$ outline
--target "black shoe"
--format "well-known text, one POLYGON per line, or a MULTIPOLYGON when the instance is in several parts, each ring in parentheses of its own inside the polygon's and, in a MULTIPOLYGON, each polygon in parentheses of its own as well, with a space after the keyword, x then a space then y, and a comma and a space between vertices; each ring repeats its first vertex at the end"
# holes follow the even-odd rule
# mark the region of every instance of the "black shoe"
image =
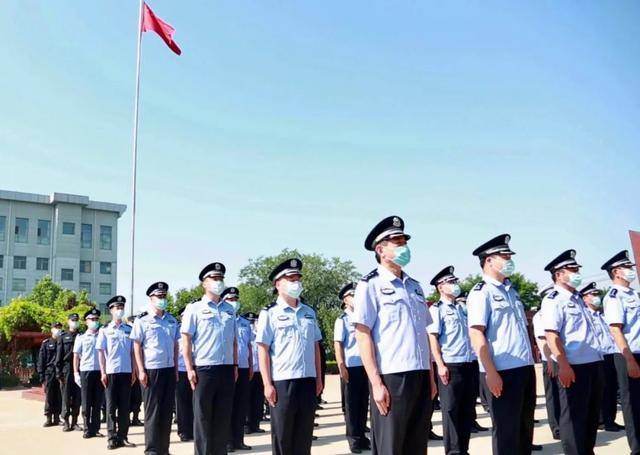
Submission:
POLYGON ((43 427, 49 427, 54 426, 54 424, 51 416, 47 416, 45 423, 44 422, 43 427))
POLYGON ((227 446, 227 452, 235 452, 234 446, 230 443, 228 443, 227 446))
POLYGON ((120 447, 136 447, 136 444, 134 443, 129 442, 128 439, 124 439, 119 441, 120 447))
POLYGON ((532 444, 531 446, 531 450, 534 451, 541 451, 543 450, 543 446, 538 444, 532 444))
POLYGON ((68 420, 65 420, 63 426, 62 431, 65 432, 69 432, 73 430, 73 429, 68 420))
POLYGON ((603 425, 603 429, 606 431, 611 432, 618 432, 621 430, 619 426, 618 425, 614 423, 615 424, 607 424, 603 425))
POLYGON ((243 443, 239 443, 241 444, 236 444, 233 446, 235 450, 252 450, 252 447, 245 444, 243 443))
POLYGON ((131 420, 130 426, 142 426, 144 425, 142 421, 136 416, 131 420))
POLYGON ((561 440, 560 434, 559 431, 557 432, 553 432, 553 434, 552 435, 554 440, 561 440))
POLYGON ((247 434, 258 433, 263 433, 267 432, 265 430, 258 427, 259 428, 248 428, 246 432, 247 434))
POLYGON ((314 435, 312 435, 312 440, 314 441, 318 440, 318 437, 314 435))
POLYGON ((357 454, 362 453, 362 450, 360 448, 356 447, 350 447, 350 449, 351 453, 355 453, 357 454))
POLYGON ((371 450, 371 443, 369 439, 365 438, 362 440, 361 440, 359 445, 357 446, 362 450, 371 450))
POLYGON ((120 447, 116 440, 109 440, 108 443, 107 448, 108 450, 112 450, 117 448, 120 447))
POLYGON ((84 432, 82 437, 85 439, 94 438, 92 437, 96 436, 88 432, 84 432))
POLYGON ((315 427, 318 427, 320 425, 316 422, 315 421, 313 426, 315 427))
POLYGON ((619 430, 625 430, 625 426, 623 425, 618 424, 614 422, 615 425, 619 428, 621 429, 619 430))
POLYGON ((477 421, 473 421, 472 426, 471 424, 472 432, 478 432, 487 431, 488 429, 488 428, 481 426, 477 421), (474 430, 476 431, 473 431, 474 430))
POLYGON ((368 433, 372 432, 370 431, 372 430, 368 427, 366 425, 364 431, 368 433))
POLYGON ((61 421, 60 420, 59 415, 54 415, 53 418, 53 425, 56 426, 60 425, 61 421))
POLYGON ((438 435, 433 432, 433 430, 430 430, 429 432, 428 439, 430 440, 439 441, 443 440, 443 437, 438 435))

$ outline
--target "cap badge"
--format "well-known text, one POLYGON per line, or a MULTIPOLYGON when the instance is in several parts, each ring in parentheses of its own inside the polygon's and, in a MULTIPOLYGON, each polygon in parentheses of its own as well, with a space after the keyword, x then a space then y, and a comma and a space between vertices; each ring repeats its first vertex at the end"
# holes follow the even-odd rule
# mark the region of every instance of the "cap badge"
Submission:
POLYGON ((398 217, 394 217, 393 220, 393 226, 396 227, 400 227, 401 223, 400 224, 400 219, 398 217))
POLYGON ((297 260, 294 259, 290 261, 290 266, 295 268, 296 266, 297 268, 297 260))

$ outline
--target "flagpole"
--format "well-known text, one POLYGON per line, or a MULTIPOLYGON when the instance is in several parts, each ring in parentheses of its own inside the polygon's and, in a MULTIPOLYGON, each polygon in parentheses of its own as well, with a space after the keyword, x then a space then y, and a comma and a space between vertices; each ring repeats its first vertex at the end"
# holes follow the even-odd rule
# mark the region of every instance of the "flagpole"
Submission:
POLYGON ((136 79, 134 109, 134 115, 132 156, 132 214, 131 237, 131 277, 130 304, 131 317, 134 313, 134 283, 135 261, 135 239, 136 217, 136 195, 137 159, 139 104, 140 73, 141 57, 141 43, 142 31, 143 9, 144 0, 139 0, 139 15, 137 33, 136 79))

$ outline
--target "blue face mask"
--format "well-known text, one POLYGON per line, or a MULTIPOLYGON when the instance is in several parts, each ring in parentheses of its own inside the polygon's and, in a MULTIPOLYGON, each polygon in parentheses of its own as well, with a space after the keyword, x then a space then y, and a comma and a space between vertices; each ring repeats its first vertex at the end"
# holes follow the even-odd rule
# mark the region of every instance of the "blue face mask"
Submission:
POLYGON ((503 264, 501 268, 500 273, 506 277, 510 276, 514 273, 515 269, 515 262, 511 259, 507 259, 503 264))
POLYGON ((597 308, 601 308, 602 306, 602 301, 600 297, 593 297, 591 303, 591 305, 597 308))
POLYGON ((411 258, 411 253, 409 247, 405 245, 395 247, 394 251, 395 255, 393 262, 401 267, 406 266, 410 262, 411 258))
POLYGON ((580 273, 576 272, 575 273, 571 273, 567 282, 568 285, 575 289, 576 288, 582 283, 582 277, 580 273))
POLYGON ((158 299, 153 303, 156 308, 163 311, 166 310, 168 304, 167 299, 158 299))

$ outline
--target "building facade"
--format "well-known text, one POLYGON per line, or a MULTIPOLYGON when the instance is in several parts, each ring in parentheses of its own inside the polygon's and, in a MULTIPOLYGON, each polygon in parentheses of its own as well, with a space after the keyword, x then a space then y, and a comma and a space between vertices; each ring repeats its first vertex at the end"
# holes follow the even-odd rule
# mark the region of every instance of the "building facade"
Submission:
POLYGON ((86 196, 57 193, 46 195, 6 191, 0 190, 0 305, 6 305, 15 297, 28 294, 41 278, 48 275, 63 287, 75 291, 86 290, 92 300, 104 307, 104 303, 117 292, 117 222, 126 209, 125 205, 93 201, 86 196))

